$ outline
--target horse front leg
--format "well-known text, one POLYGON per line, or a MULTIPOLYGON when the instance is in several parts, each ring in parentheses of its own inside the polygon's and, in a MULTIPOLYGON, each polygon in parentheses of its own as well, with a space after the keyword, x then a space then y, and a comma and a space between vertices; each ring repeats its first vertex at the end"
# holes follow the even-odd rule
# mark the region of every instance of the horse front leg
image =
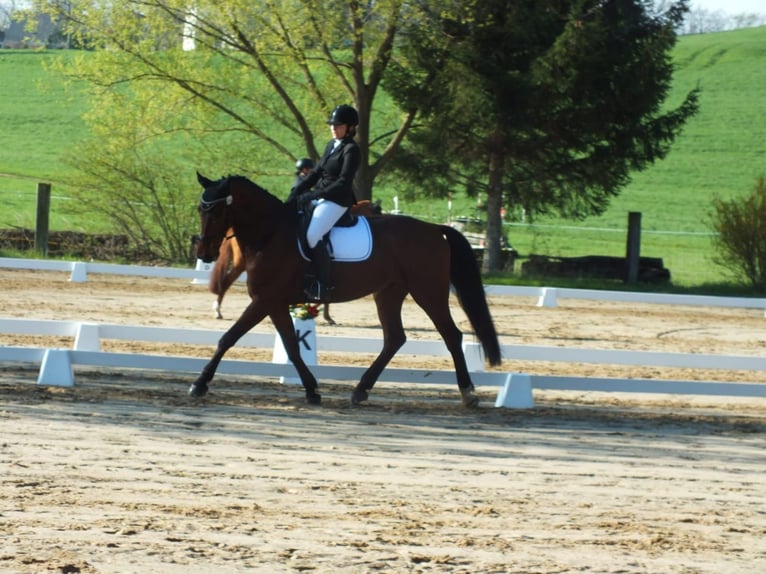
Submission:
POLYGON ((240 317, 228 331, 220 338, 215 352, 212 358, 205 366, 197 379, 189 389, 188 394, 193 397, 203 397, 208 391, 208 384, 212 379, 217 369, 219 364, 227 350, 236 344, 237 341, 264 318, 266 314, 259 306, 251 302, 240 317))
POLYGON ((300 343, 293 323, 290 317, 287 305, 282 311, 282 309, 270 315, 271 320, 280 336, 288 358, 295 368, 298 374, 305 391, 306 402, 313 405, 317 405, 321 404, 321 396, 318 392, 318 382, 313 374, 305 363, 300 353, 300 343))

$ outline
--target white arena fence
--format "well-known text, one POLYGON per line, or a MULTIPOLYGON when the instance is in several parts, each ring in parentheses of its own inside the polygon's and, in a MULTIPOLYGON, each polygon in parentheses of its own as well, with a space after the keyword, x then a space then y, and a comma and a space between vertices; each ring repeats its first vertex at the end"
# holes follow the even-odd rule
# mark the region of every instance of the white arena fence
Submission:
MULTIPOLYGON (((616 302, 740 308, 761 309, 766 317, 766 298, 750 298, 651 293, 541 287, 488 285, 485 289, 487 294, 493 296, 516 296, 537 298, 537 306, 555 307, 560 299, 598 300, 616 302)), ((52 271, 57 271, 70 273, 70 282, 86 282, 89 274, 104 274, 182 279, 191 279, 193 283, 207 284, 212 265, 198 261, 196 269, 147 266, 108 264, 103 263, 7 258, 0 258, 0 268, 52 271)))
MULTIPOLYGON (((62 375, 64 384, 73 384, 72 365, 188 372, 199 372, 209 359, 121 353, 100 352, 101 339, 122 339, 184 344, 216 345, 221 331, 16 319, 0 319, 0 333, 74 337, 73 349, 54 349, 0 346, 0 361, 40 364, 39 384, 56 384, 62 375)), ((531 375, 520 373, 483 372, 483 360, 478 343, 465 343, 464 348, 475 385, 500 387, 495 406, 529 407, 533 405, 532 389, 761 397, 766 397, 766 384, 755 383, 642 379, 625 379, 531 375)), ((516 345, 502 345, 501 350, 506 359, 519 360, 710 369, 766 371, 766 357, 714 355, 516 345)), ((537 297, 537 306, 557 306, 559 297, 623 302, 766 309, 766 299, 698 296, 538 287, 486 286, 487 295, 537 297)), ((26 259, 0 258, 0 267, 23 269, 69 272, 72 282, 86 282, 88 273, 190 279, 195 283, 207 283, 210 268, 198 262, 197 269, 191 269, 26 259)), ((296 373, 291 364, 224 360, 217 371, 222 374, 277 377, 294 377, 296 373)), ((445 371, 387 368, 378 380, 385 382, 402 383, 455 384, 454 371, 445 371)), ((378 339, 318 336, 317 348, 322 351, 377 353, 383 343, 378 339)), ((312 370, 320 379, 357 381, 364 371, 364 367, 313 365, 312 370)), ((408 341, 399 353, 421 356, 447 356, 447 351, 442 341, 408 341)), ((276 335, 250 332, 238 342, 238 346, 273 348, 276 335)))
MULTIPOLYGON (((101 352, 101 340, 126 340, 215 346, 223 332, 217 330, 187 329, 62 321, 0 318, 0 333, 43 336, 71 337, 75 340, 72 349, 55 349, 0 346, 0 362, 32 363, 40 366, 39 384, 73 385, 72 365, 199 373, 209 359, 126 353, 101 352)), ((685 381, 529 375, 522 373, 485 372, 479 343, 468 342, 463 344, 476 386, 500 387, 495 406, 529 407, 533 405, 532 389, 553 390, 766 397, 766 383, 685 381)), ((684 368, 762 371, 766 370, 766 357, 572 348, 526 345, 501 345, 501 352, 506 359, 517 360, 673 367, 684 368)), ((222 374, 274 377, 296 377, 295 369, 289 364, 224 359, 217 371, 222 374)), ((379 379, 383 382, 400 383, 455 384, 455 372, 443 370, 386 368, 379 379)), ((379 339, 353 337, 317 336, 316 347, 321 352, 377 353, 383 344, 379 339)), ((365 367, 311 365, 312 370, 320 379, 358 381, 365 367)), ((421 356, 449 356, 444 342, 415 340, 406 342, 400 353, 421 356)), ((241 347, 275 349, 276 334, 248 332, 237 344, 241 347)))

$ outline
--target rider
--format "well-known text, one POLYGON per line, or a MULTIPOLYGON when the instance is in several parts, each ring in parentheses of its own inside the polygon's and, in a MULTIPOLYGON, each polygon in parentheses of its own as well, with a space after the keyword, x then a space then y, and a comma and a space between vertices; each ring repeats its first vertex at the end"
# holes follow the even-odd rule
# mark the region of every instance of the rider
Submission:
POLYGON ((310 172, 315 168, 315 164, 313 160, 309 158, 301 158, 296 163, 296 177, 295 181, 293 185, 294 190, 310 172))
POLYGON ((333 226, 355 202, 353 182, 361 157, 360 149, 354 138, 359 121, 356 109, 349 105, 341 104, 334 109, 328 121, 333 138, 327 145, 318 165, 302 180, 294 186, 291 195, 296 197, 299 210, 303 210, 309 202, 313 204, 313 210, 306 234, 316 278, 310 287, 305 290, 310 299, 326 302, 330 301, 333 288, 331 277, 331 256, 328 243, 325 236, 333 226))

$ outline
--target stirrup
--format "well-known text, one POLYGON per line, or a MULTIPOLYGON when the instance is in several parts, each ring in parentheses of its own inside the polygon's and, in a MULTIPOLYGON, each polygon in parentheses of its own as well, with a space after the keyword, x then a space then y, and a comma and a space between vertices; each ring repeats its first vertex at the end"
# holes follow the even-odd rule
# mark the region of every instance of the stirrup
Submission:
POLYGON ((331 301, 332 293, 335 287, 324 287, 319 281, 315 280, 309 286, 304 289, 304 292, 309 299, 313 302, 329 303, 331 301))

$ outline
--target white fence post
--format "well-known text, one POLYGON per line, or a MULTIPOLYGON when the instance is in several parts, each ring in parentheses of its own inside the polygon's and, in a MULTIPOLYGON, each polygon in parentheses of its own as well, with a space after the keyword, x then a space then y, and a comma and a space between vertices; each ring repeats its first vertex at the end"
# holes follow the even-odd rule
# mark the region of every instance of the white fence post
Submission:
POLYGON ((542 293, 538 300, 537 307, 557 307, 557 297, 558 289, 545 287, 542 291, 542 293))
POLYGON ((483 372, 485 368, 485 363, 483 350, 480 343, 472 342, 464 342, 462 346, 468 369, 469 372, 483 372))
POLYGON ((57 349, 51 348, 46 350, 43 359, 38 376, 37 384, 42 385, 49 386, 70 387, 74 386, 74 376, 69 351, 65 349, 57 349))
POLYGON ((531 375, 519 373, 508 373, 504 386, 496 396, 495 407, 526 409, 534 407, 534 400, 532 390, 531 375))
POLYGON ((207 277, 196 277, 192 280, 192 284, 198 285, 201 284, 207 284, 209 281, 209 276, 214 266, 214 262, 206 263, 201 259, 197 259, 195 271, 207 273, 207 277))
POLYGON ((87 264, 82 262, 74 262, 72 265, 71 275, 69 281, 72 282, 87 282, 87 264))
POLYGON ((92 323, 78 323, 74 347, 75 350, 90 351, 101 351, 100 346, 99 325, 92 323))

